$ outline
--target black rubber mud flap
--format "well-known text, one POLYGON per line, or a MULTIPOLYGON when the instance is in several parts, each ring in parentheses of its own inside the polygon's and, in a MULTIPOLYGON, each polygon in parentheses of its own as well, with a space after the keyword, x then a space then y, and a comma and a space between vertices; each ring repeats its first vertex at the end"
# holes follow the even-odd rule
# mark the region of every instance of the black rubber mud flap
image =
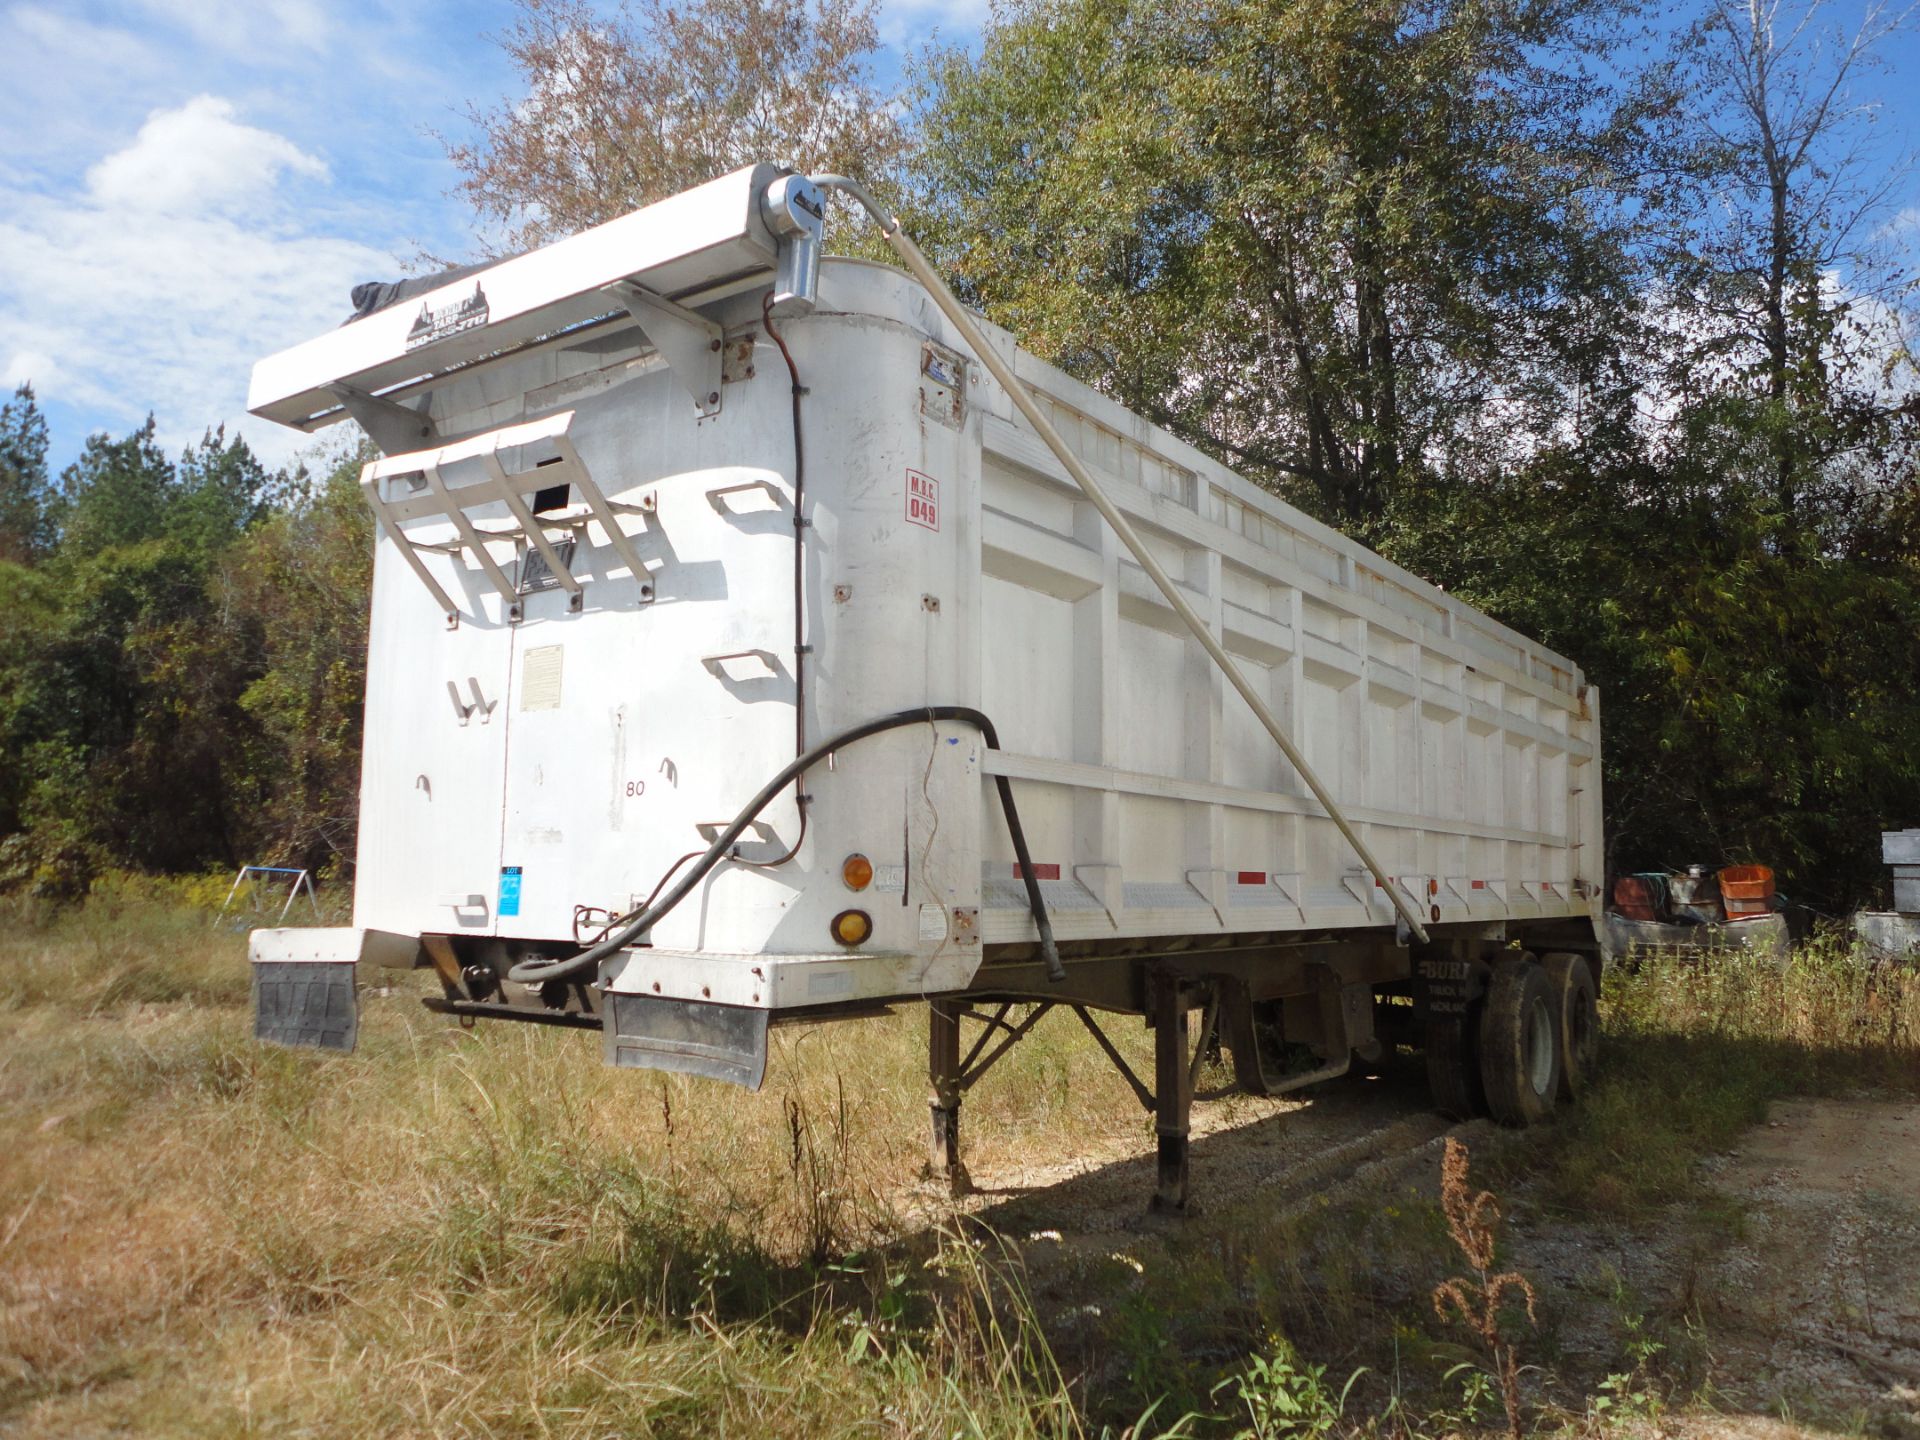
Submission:
POLYGON ((614 993, 604 995, 604 1058, 615 1067, 651 1069, 721 1080, 757 1091, 763 1082, 767 1060, 769 1011, 757 1008, 614 993))
POLYGON ((356 1047, 358 1013, 356 980, 357 964, 350 962, 256 961, 251 968, 255 1040, 274 1044, 352 1052, 356 1047))

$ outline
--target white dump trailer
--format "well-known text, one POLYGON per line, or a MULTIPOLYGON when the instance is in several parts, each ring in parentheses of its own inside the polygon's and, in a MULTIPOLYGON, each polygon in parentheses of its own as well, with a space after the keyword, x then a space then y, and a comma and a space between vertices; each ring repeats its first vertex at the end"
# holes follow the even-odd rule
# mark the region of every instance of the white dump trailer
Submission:
POLYGON ((934 1164, 958 1186, 960 1095, 1049 1008, 1067 1008, 1094 1032, 1158 1121, 1161 1205, 1183 1205, 1195 1043, 1223 1043, 1245 1088, 1269 1094, 1334 1076, 1397 1045, 1424 1046, 1439 1104, 1526 1124, 1576 1092, 1592 1070, 1602 841, 1597 696, 1574 665, 1372 554, 1018 347, 957 306, 932 274, 819 256, 823 187, 759 165, 538 251, 412 293, 256 367, 251 410, 308 431, 351 416, 383 452, 362 477, 378 526, 353 927, 255 932, 252 950, 260 1038, 351 1048, 362 964, 432 967, 446 1014, 597 1028, 606 1062, 761 1083, 769 1027, 929 1005, 934 1164), (1152 1077, 1129 1072, 1099 1026, 1115 1013, 1148 1016, 1159 1054, 1152 1077))

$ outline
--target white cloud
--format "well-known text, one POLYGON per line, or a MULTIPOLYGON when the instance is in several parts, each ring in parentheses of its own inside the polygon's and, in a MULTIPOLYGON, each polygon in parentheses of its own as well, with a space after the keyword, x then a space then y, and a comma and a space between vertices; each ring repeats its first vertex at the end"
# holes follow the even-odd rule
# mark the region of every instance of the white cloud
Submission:
POLYGON ((86 179, 93 199, 103 206, 174 213, 231 206, 269 192, 285 171, 325 179, 328 167, 281 135, 237 122, 231 102, 204 94, 175 109, 153 111, 132 143, 91 168, 86 179))
POLYGON ((994 15, 994 0, 885 0, 878 21, 881 42, 903 56, 936 37, 942 45, 960 44, 977 54, 980 37, 994 15))
POLYGON ((12 78, 20 78, 23 73, 38 72, 42 79, 59 79, 54 71, 69 71, 80 66, 101 67, 118 78, 151 63, 153 50, 147 41, 121 28, 95 23, 57 9, 23 3, 7 10, 5 19, 15 33, 14 44, 31 44, 34 53, 14 56, 28 64, 13 72, 12 78))
POLYGON ((1920 205, 1908 205, 1899 209, 1882 227, 1879 237, 1902 259, 1910 273, 1920 259, 1920 205))
POLYGON ((9 183, 31 183, 66 178, 84 162, 124 135, 127 121, 152 102, 134 98, 147 78, 167 72, 164 59, 145 37, 35 5, 18 5, 0 12, 0 133, 10 137, 0 161, 0 174, 9 183))
POLYGON ((247 55, 252 61, 283 62, 291 58, 289 49, 326 49, 334 32, 327 7, 312 0, 140 0, 141 6, 158 20, 183 28, 199 46, 247 55))
POLYGON ((356 281, 395 273, 393 257, 364 244, 313 231, 308 221, 327 167, 278 134, 240 124, 226 101, 203 97, 150 117, 133 143, 93 168, 84 191, 65 195, 0 194, 0 352, 13 383, 31 378, 45 395, 57 374, 61 400, 118 425, 134 424, 153 408, 170 447, 195 439, 206 426, 226 421, 277 461, 309 442, 298 433, 241 419, 252 361, 338 324, 349 308, 348 291, 356 281))
POLYGON ((44 387, 52 383, 59 370, 49 355, 32 350, 17 350, 9 356, 4 370, 0 372, 0 388, 10 392, 23 383, 35 382, 44 387))

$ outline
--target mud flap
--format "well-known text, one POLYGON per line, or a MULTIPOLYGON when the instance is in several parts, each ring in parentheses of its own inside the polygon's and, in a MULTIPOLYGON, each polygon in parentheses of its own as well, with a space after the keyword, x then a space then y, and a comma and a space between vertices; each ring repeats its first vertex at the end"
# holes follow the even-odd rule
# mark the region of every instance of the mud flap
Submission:
POLYGON ((651 1069, 726 1081, 755 1091, 761 1087, 767 1062, 769 1013, 766 1009, 607 992, 603 1001, 604 1059, 615 1067, 651 1069))
POLYGON ((252 992, 255 1038, 260 1042, 352 1052, 357 1044, 357 963, 333 961, 256 961, 252 966, 252 992))
POLYGON ((420 937, 355 927, 299 927, 253 930, 249 941, 255 1038, 261 1042, 351 1052, 356 1046, 358 1022, 357 977, 359 962, 402 968, 416 963, 420 950, 420 937))

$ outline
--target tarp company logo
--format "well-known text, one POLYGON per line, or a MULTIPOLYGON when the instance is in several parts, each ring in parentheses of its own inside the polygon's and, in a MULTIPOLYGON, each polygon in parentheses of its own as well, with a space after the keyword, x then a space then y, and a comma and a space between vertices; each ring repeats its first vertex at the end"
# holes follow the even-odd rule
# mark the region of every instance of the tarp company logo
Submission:
POLYGON ((476 281, 472 295, 458 302, 436 310, 423 303, 406 339, 405 348, 410 351, 468 330, 484 326, 489 320, 489 307, 481 285, 476 281))
POLYGON ((940 528, 939 509, 939 481, 917 470, 908 469, 906 473, 906 518, 909 522, 937 532, 940 528))

